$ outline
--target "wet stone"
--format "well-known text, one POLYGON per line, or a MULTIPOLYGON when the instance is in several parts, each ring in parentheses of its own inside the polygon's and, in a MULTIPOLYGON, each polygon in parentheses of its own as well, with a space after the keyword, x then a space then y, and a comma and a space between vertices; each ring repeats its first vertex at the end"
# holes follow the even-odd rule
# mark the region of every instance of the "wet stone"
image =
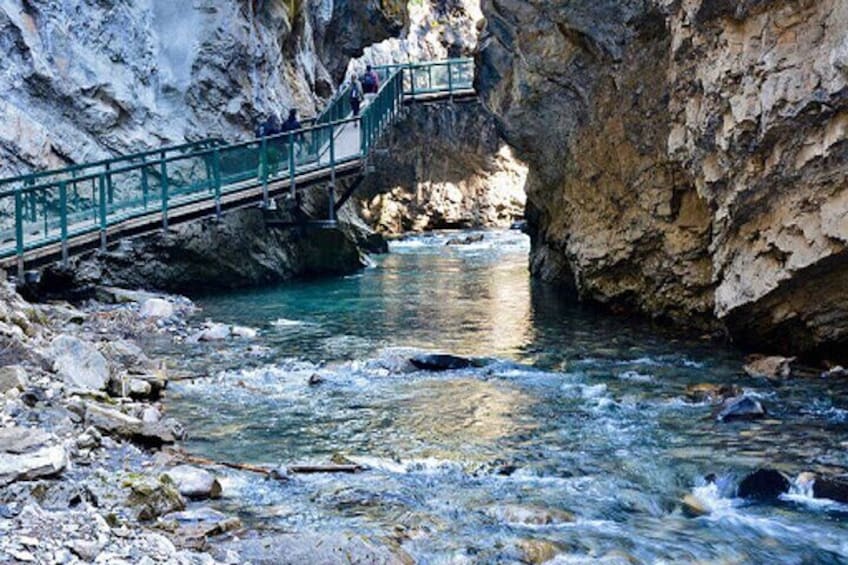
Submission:
POLYGON ((790 488, 790 482, 788 478, 777 470, 771 469, 759 469, 744 478, 740 483, 737 492, 738 497, 748 499, 763 501, 776 500, 779 496, 788 492, 790 488))
POLYGON ((165 473, 173 482, 177 487, 181 495, 191 499, 220 498, 222 493, 221 484, 211 473, 203 469, 186 465, 182 465, 169 469, 165 473))
POLYGON ((462 369, 470 367, 472 364, 471 360, 462 357, 446 354, 430 354, 428 355, 421 355, 408 359, 414 366, 420 370, 431 371, 435 372, 462 369))
POLYGON ((765 378, 773 380, 779 380, 787 378, 792 374, 791 363, 795 361, 795 357, 788 358, 777 356, 751 356, 744 368, 745 373, 752 377, 759 378, 765 378))
POLYGON ((685 395, 688 400, 695 402, 713 402, 711 403, 721 402, 727 399, 741 395, 742 391, 738 386, 726 384, 699 383, 688 385, 685 390, 685 395))
POLYGON ((757 400, 748 396, 743 396, 726 400, 722 408, 715 419, 720 422, 745 421, 760 419, 766 416, 766 411, 763 405, 757 400))

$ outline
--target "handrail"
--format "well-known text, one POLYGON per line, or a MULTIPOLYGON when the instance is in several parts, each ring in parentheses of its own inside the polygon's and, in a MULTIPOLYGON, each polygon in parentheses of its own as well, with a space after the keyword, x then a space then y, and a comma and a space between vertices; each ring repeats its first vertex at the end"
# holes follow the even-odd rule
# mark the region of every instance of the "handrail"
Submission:
POLYGON ((288 180, 294 193, 298 176, 308 172, 324 170, 334 177, 336 166, 366 157, 380 135, 397 117, 406 98, 433 93, 449 95, 472 88, 473 63, 469 58, 425 63, 410 63, 376 66, 375 70, 383 75, 378 93, 357 118, 350 115, 349 86, 341 88, 322 113, 300 130, 228 144, 219 139, 208 139, 55 169, 0 179, 0 187, 16 184, 0 192, 0 261, 17 255, 19 272, 23 269, 24 253, 61 241, 63 259, 67 258, 69 236, 100 231, 102 245, 106 245, 106 232, 110 226, 129 218, 161 211, 162 226, 167 228, 170 208, 187 203, 213 199, 219 215, 222 195, 262 185, 264 201, 268 200, 268 184, 288 180), (350 147, 351 123, 359 123, 359 144, 350 147), (340 153, 337 137, 346 131, 348 146, 340 153), (14 226, 7 223, 14 207, 14 226))

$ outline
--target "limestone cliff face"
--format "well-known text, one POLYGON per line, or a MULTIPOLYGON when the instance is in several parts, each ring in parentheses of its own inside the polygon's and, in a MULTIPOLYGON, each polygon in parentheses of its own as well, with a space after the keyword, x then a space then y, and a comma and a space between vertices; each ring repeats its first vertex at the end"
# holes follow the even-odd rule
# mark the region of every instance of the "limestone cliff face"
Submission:
POLYGON ((411 106, 405 116, 385 136, 373 158, 374 169, 357 193, 361 216, 380 233, 389 234, 436 229, 483 227, 508 227, 515 219, 523 217, 525 198, 523 190, 527 171, 526 166, 516 160, 499 135, 493 117, 484 110, 476 99, 454 103, 418 104, 411 106))
POLYGON ((737 340, 799 352, 834 352, 848 341, 848 94, 848 4, 839 0, 759 1, 727 0, 550 1, 483 0, 487 24, 478 65, 478 81, 487 105, 498 115, 503 132, 531 167, 528 192, 533 242, 532 268, 538 276, 571 284, 582 297, 700 327, 726 327, 737 340))

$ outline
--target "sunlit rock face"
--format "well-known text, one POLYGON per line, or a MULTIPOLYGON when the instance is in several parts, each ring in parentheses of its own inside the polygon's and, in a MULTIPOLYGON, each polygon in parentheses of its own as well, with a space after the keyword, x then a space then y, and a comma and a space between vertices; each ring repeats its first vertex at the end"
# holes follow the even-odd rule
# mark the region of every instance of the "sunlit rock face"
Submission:
POLYGON ((727 328, 737 340, 795 352, 835 353, 848 340, 848 144, 845 139, 848 123, 848 4, 836 0, 767 2, 682 0, 567 2, 484 0, 482 5, 487 21, 478 62, 478 85, 488 107, 498 115, 502 131, 531 169, 527 187, 533 242, 532 267, 537 276, 566 283, 582 297, 700 328, 727 328))
POLYGON ((493 118, 475 99, 454 103, 418 104, 411 106, 404 117, 389 130, 382 141, 385 151, 377 151, 372 159, 374 171, 368 175, 357 194, 361 216, 377 231, 384 234, 398 234, 411 231, 481 227, 509 227, 514 221, 523 217, 525 200, 524 187, 528 168, 517 160, 499 135, 493 118))
POLYGON ((346 57, 361 52, 364 47, 400 31, 407 19, 403 3, 372 0, 366 2, 257 0, 199 0, 180 2, 169 0, 141 0, 134 2, 79 0, 52 1, 0 2, 0 77, 0 177, 18 173, 213 136, 231 139, 252 135, 256 122, 271 113, 282 114, 294 106, 307 116, 314 113, 334 91, 330 70, 347 64, 346 57))

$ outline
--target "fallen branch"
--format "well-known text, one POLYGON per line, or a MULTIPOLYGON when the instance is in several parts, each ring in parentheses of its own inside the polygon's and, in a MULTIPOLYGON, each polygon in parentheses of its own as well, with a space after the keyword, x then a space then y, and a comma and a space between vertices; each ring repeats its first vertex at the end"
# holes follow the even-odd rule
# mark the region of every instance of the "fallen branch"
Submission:
POLYGON ((325 465, 292 465, 287 468, 290 473, 295 474, 335 473, 356 473, 365 470, 365 467, 355 464, 329 464, 325 465))
MULTIPOLYGON (((190 454, 178 449, 170 449, 168 453, 188 463, 206 466, 220 466, 260 474, 280 480, 285 480, 285 476, 279 470, 253 464, 218 461, 190 454)), ((288 466, 285 471, 289 474, 309 474, 332 473, 352 474, 367 470, 362 465, 352 464, 297 464, 288 466)))

